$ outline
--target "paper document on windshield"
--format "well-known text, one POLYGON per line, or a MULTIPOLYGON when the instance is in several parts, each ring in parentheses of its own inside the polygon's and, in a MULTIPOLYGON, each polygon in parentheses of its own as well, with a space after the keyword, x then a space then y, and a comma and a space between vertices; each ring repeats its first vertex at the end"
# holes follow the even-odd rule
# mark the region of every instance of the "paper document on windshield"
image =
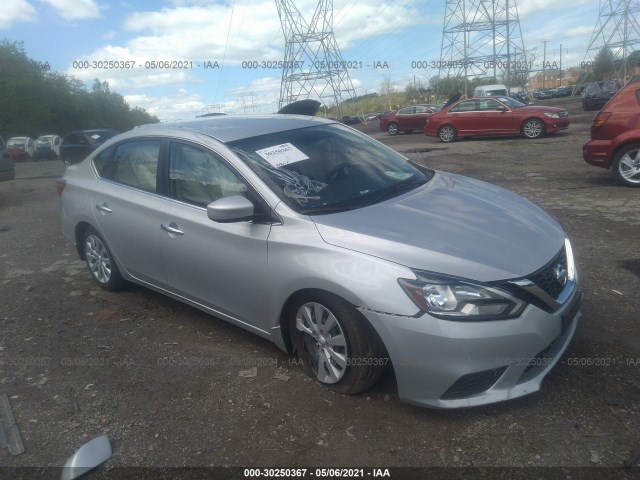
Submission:
POLYGON ((310 158, 289 142, 284 144, 273 146, 255 151, 258 154, 276 168, 300 161, 310 158))

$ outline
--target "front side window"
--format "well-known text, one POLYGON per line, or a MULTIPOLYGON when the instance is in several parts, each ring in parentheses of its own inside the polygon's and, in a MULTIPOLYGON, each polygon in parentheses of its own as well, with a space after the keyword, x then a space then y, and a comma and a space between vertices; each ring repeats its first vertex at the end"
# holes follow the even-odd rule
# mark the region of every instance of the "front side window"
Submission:
POLYGON ((246 195, 247 187, 227 165, 223 159, 211 152, 195 146, 179 143, 172 143, 170 150, 169 175, 172 196, 178 200, 201 206, 205 206, 218 199, 239 194, 246 195))
POLYGON ((410 114, 414 113, 414 107, 407 107, 400 110, 399 110, 398 114, 410 114))
POLYGON ((121 144, 116 147, 112 158, 109 159, 107 168, 102 164, 100 159, 94 160, 94 164, 101 175, 114 181, 129 186, 152 192, 156 192, 156 183, 158 160, 161 145, 160 140, 144 140, 140 141, 133 141, 121 144))
POLYGON ((474 100, 466 100, 468 101, 463 101, 453 107, 448 111, 450 112, 465 112, 476 111, 476 101, 474 100))
POLYGON ((484 111, 496 111, 501 105, 500 103, 492 99, 481 99, 483 100, 479 100, 479 110, 484 111))
POLYGON ((349 210, 373 204, 416 188, 429 180, 433 172, 423 172, 409 163, 404 157, 365 137, 337 124, 331 124, 284 131, 230 142, 228 146, 289 206, 298 212, 311 215, 349 210))

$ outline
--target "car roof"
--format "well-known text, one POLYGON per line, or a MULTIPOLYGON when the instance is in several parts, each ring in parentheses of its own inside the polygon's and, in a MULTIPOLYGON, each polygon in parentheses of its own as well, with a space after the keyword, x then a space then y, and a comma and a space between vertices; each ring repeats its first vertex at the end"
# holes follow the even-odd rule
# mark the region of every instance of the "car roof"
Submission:
POLYGON ((131 136, 148 135, 158 135, 177 134, 185 130, 206 135, 224 143, 232 142, 236 140, 285 131, 325 124, 338 123, 334 121, 317 117, 294 115, 272 114, 274 115, 233 115, 212 117, 158 124, 144 125, 129 132, 131 136))

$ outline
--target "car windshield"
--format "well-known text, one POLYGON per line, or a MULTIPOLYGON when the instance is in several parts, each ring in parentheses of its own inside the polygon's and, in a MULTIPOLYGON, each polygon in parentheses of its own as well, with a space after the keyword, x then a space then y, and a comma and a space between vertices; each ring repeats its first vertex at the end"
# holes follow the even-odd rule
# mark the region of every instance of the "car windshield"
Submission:
POLYGON ((498 100, 512 108, 520 108, 526 106, 526 105, 512 98, 508 97, 498 97, 498 100))
POLYGON ((297 129, 234 141, 228 145, 285 203, 298 212, 312 215, 349 210, 373 204, 411 190, 425 183, 433 176, 433 172, 420 170, 398 154, 341 125, 334 124, 297 129))
POLYGON ((10 140, 8 143, 8 147, 11 148, 24 148, 25 144, 25 141, 23 140, 10 140))
POLYGON ((36 140, 36 145, 42 146, 45 145, 49 145, 50 143, 51 137, 41 137, 36 140))

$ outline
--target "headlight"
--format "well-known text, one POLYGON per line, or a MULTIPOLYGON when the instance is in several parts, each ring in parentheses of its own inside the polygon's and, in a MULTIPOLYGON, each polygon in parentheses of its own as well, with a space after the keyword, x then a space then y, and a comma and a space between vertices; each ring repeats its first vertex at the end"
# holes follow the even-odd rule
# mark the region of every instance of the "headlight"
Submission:
POLYGON ((559 119, 560 118, 559 114, 555 113, 545 113, 544 115, 549 118, 559 119))
POLYGON ((498 320, 512 318, 519 316, 525 308, 526 303, 503 290, 496 287, 426 272, 415 272, 418 279, 414 280, 401 278, 397 281, 411 299, 424 311, 436 317, 445 319, 462 321, 485 320, 498 320))

